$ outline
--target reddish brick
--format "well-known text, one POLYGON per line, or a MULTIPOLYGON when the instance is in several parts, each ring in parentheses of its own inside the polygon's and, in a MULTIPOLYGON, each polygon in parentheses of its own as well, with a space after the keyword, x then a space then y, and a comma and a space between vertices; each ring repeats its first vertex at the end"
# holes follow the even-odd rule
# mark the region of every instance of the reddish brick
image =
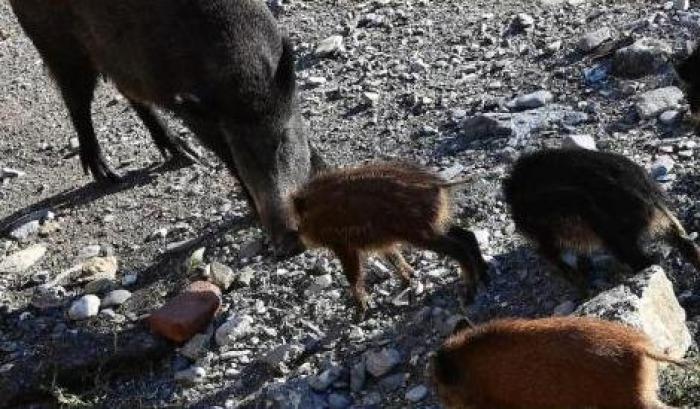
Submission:
POLYGON ((152 313, 147 319, 151 329, 155 333, 177 343, 184 342, 205 329, 217 311, 221 303, 221 290, 216 286, 206 281, 198 281, 190 284, 183 292, 172 299, 160 308, 152 313))

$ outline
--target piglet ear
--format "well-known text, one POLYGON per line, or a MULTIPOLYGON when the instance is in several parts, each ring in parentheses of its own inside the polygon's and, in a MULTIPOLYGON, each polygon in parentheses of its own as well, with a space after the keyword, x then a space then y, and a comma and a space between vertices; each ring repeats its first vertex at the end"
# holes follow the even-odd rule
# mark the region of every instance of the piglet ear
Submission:
POLYGON ((475 327, 474 323, 466 316, 461 318, 456 322, 451 334, 455 334, 465 329, 473 328, 475 327))

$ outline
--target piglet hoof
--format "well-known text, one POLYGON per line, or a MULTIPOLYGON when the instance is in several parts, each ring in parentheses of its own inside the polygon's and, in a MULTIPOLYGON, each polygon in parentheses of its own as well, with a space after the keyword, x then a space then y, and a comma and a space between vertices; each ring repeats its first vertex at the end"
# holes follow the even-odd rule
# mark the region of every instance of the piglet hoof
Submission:
POLYGON ((353 299, 355 300, 356 308, 356 312, 357 312, 356 316, 361 322, 366 318, 367 312, 369 308, 369 296, 365 291, 360 292, 356 290, 353 294, 353 299))

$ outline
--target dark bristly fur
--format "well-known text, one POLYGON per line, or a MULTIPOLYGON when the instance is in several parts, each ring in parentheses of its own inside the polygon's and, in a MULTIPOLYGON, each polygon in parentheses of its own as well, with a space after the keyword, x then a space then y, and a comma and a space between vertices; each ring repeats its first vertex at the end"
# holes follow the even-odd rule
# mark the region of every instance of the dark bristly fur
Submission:
POLYGON ((449 337, 437 352, 433 361, 433 376, 441 402, 449 409, 548 409, 561 408, 582 409, 586 408, 609 409, 671 409, 657 398, 657 360, 682 365, 683 363, 657 352, 645 334, 624 325, 592 318, 561 317, 532 320, 517 319, 493 321, 477 327, 460 331, 449 337))
POLYGON ((607 249, 622 262, 638 271, 651 265, 654 261, 642 250, 641 238, 662 236, 679 251, 686 260, 700 270, 700 250, 687 235, 682 226, 669 210, 663 192, 641 167, 621 155, 581 149, 562 149, 558 150, 544 150, 521 157, 514 166, 509 177, 504 182, 504 193, 518 230, 538 243, 540 252, 553 263, 585 292, 585 275, 561 261, 561 249, 568 248, 584 252, 600 247, 607 249))
POLYGON ((101 181, 119 179, 104 159, 93 128, 90 107, 99 73, 107 76, 126 97, 149 130, 156 144, 163 152, 182 157, 189 153, 164 126, 152 107, 158 106, 174 112, 191 128, 201 143, 213 151, 242 182, 245 190, 266 227, 278 238, 285 239, 292 231, 288 226, 288 215, 283 213, 284 197, 310 177, 312 163, 321 166, 323 161, 312 151, 301 127, 296 105, 294 59, 292 45, 278 30, 276 21, 263 2, 258 0, 61 0, 10 0, 11 5, 20 23, 37 48, 59 87, 80 141, 80 157, 85 170, 101 181))
POLYGON ((405 281, 409 280, 413 272, 397 248, 398 243, 407 243, 447 255, 459 261, 467 288, 469 301, 473 296, 478 281, 485 280, 487 265, 483 259, 474 234, 450 223, 451 213, 449 183, 438 176, 420 167, 396 163, 380 163, 329 172, 318 176, 291 197, 292 211, 297 220, 299 233, 303 242, 310 247, 320 246, 330 248, 341 261, 355 298, 362 310, 366 309, 366 293, 362 263, 363 253, 370 251, 383 253, 398 270, 405 281))
POLYGON ((686 90, 687 98, 690 105, 691 111, 696 120, 700 114, 700 47, 696 47, 689 57, 676 66, 676 70, 679 77, 684 83, 686 90))

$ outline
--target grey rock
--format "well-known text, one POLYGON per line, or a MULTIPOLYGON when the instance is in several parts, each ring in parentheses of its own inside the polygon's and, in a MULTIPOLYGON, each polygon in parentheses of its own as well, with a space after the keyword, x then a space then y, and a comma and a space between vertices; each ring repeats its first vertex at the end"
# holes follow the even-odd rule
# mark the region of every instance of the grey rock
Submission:
POLYGON ((193 385, 203 383, 206 379, 207 373, 205 369, 200 366, 194 365, 193 366, 175 373, 174 376, 175 381, 189 385, 193 385))
POLYGON ((669 175, 675 164, 675 161, 669 156, 659 156, 651 166, 650 174, 653 179, 659 180, 669 175))
POLYGON ((340 368, 336 367, 332 367, 322 371, 319 375, 309 378, 309 385, 314 391, 322 392, 329 388, 339 377, 341 373, 340 368))
POLYGON ((194 361, 204 356, 208 347, 213 334, 213 327, 210 326, 206 333, 200 333, 195 335, 180 348, 179 352, 181 355, 194 361))
POLYGON ((250 334, 253 330, 252 325, 255 322, 253 318, 247 315, 236 315, 234 314, 216 330, 215 338, 218 345, 221 346, 234 342, 250 334))
POLYGON ((350 373, 350 387, 353 392, 358 392, 362 390, 364 386, 366 379, 366 367, 364 362, 360 361, 352 366, 350 373))
POLYGON ((554 97, 552 93, 548 91, 544 90, 540 90, 532 93, 520 96, 509 102, 507 105, 511 110, 522 110, 538 108, 543 106, 551 102, 554 97))
POLYGON ((258 238, 249 241, 245 243, 240 247, 238 255, 242 259, 249 259, 261 253, 264 247, 264 243, 262 239, 258 238))
POLYGON ((421 72, 425 72, 429 70, 429 65, 419 58, 416 58, 412 59, 409 65, 412 72, 420 73, 421 72))
POLYGON ((19 251, 18 251, 0 259, 0 273, 16 274, 25 272, 40 260, 45 254, 47 250, 45 246, 40 244, 36 244, 19 251))
POLYGON ((488 113, 472 117, 465 120, 462 125, 464 135, 467 141, 494 138, 511 138, 514 143, 524 142, 534 133, 557 125, 570 127, 579 125, 589 120, 588 115, 582 112, 572 110, 563 106, 553 104, 545 107, 517 113, 488 113))
POLYGON ((119 306, 128 300, 132 295, 130 291, 122 289, 118 289, 108 293, 102 300, 102 306, 105 307, 119 306))
POLYGON ((401 355, 397 350, 390 348, 384 348, 379 351, 369 351, 364 354, 366 369, 370 374, 377 378, 380 378, 388 373, 401 362, 401 355))
POLYGON ((690 5, 690 1, 688 0, 674 0, 673 5, 674 9, 679 10, 685 11, 689 9, 690 5))
POLYGON ((588 53, 592 51, 606 41, 612 38, 613 34, 611 28, 604 27, 595 31, 588 33, 581 38, 577 43, 577 47, 581 52, 588 53))
POLYGON ((80 249, 78 253, 78 257, 84 259, 88 259, 93 257, 97 257, 100 255, 101 251, 101 246, 99 245, 89 245, 80 249))
POLYGON ((343 37, 340 35, 333 35, 321 41, 315 50, 314 54, 319 58, 328 57, 334 56, 345 52, 345 48, 343 42, 343 37))
POLYGON ((333 283, 333 278, 331 274, 325 274, 315 278, 309 287, 306 291, 306 293, 312 295, 321 293, 325 289, 329 288, 333 283))
POLYGON ((211 282, 216 285, 223 290, 228 290, 231 286, 236 278, 233 270, 229 267, 223 264, 216 262, 212 262, 209 267, 210 277, 211 282))
POLYGON ((552 315, 557 316, 565 316, 569 315, 574 312, 575 308, 576 308, 576 304, 571 301, 566 300, 568 301, 563 302, 557 306, 556 306, 552 312, 552 315))
POLYGON ((75 320, 83 320, 97 315, 99 311, 100 305, 100 300, 97 296, 93 295, 86 295, 73 302, 71 306, 68 311, 68 315, 70 319, 75 320))
POLYGON ((41 285, 36 287, 33 293, 31 303, 33 306, 39 309, 45 309, 63 306, 67 301, 67 292, 64 287, 60 286, 46 285, 41 285))
POLYGON ((268 409, 318 409, 327 407, 327 403, 323 397, 316 393, 309 387, 308 383, 301 379, 294 379, 281 383, 273 384, 265 388, 260 399, 261 407, 268 409))
POLYGON ((591 150, 597 150, 596 144, 594 139, 591 135, 585 134, 571 134, 563 137, 562 143, 562 147, 571 148, 579 148, 591 150))
POLYGON ((406 392, 405 399, 411 402, 418 402, 424 399, 428 395, 428 390, 426 386, 422 385, 417 385, 406 392))
POLYGON ((344 409, 349 408, 352 403, 352 399, 348 396, 343 394, 333 393, 328 396, 328 404, 330 409, 344 409))
POLYGON ((670 110, 677 109, 680 105, 684 97, 683 91, 674 85, 645 92, 638 97, 635 107, 641 118, 646 119, 654 117, 665 111, 670 110))
POLYGON ((655 73, 667 64, 668 59, 672 52, 671 46, 665 42, 659 40, 648 38, 643 38, 638 40, 632 45, 620 49, 615 52, 613 60, 613 68, 616 75, 628 78, 636 78, 655 73))
POLYGON ((666 353, 675 358, 682 358, 692 343, 692 338, 685 321, 686 315, 675 296, 672 284, 661 267, 657 266, 652 266, 640 272, 620 285, 602 293, 580 306, 576 311, 577 315, 595 316, 614 321, 618 321, 639 329, 648 335, 659 351, 666 353))
POLYGON ((407 378, 407 374, 403 373, 399 373, 383 377, 378 383, 381 390, 385 393, 389 393, 394 392, 400 388, 404 387, 407 378))
POLYGON ((129 286, 133 285, 137 282, 138 278, 138 274, 134 272, 132 273, 128 273, 123 275, 121 282, 123 286, 129 286))
POLYGON ((252 281, 255 276, 255 271, 249 265, 242 270, 240 271, 239 272, 236 278, 237 283, 241 285, 246 287, 250 285, 252 281))
POLYGON ((289 364, 297 359, 304 353, 305 349, 303 345, 295 343, 290 343, 286 344, 283 344, 276 347, 271 350, 263 356, 262 361, 269 365, 269 366, 278 370, 283 373, 288 372, 288 364, 289 364))

